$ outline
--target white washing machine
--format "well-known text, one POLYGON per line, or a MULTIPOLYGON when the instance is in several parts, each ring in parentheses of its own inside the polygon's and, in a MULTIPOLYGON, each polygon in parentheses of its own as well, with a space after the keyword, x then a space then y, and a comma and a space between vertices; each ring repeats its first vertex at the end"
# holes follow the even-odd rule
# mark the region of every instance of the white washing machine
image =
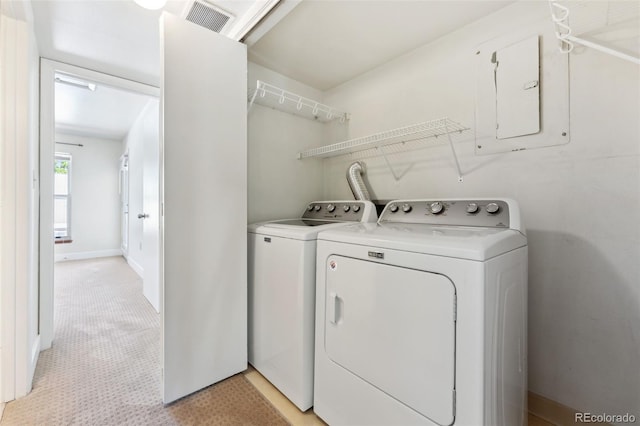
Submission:
POLYGON ((328 201, 310 203, 301 218, 273 221, 249 225, 248 236, 248 290, 249 304, 248 357, 251 364, 301 410, 305 411, 313 405, 313 369, 314 343, 316 238, 320 231, 344 226, 356 222, 375 222, 377 218, 375 205, 368 201, 328 201))
POLYGON ((527 241, 517 204, 508 199, 456 200, 408 200, 391 202, 384 209, 377 224, 352 225, 319 233, 317 245, 316 326, 314 412, 331 425, 462 425, 513 426, 526 424, 527 332, 527 241))

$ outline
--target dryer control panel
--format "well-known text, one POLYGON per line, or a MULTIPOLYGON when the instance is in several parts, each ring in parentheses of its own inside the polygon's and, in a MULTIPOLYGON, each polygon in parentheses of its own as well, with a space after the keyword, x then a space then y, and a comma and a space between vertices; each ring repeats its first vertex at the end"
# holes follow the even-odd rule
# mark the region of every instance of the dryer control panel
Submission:
POLYGON ((518 211, 514 201, 503 199, 445 199, 435 200, 395 200, 388 203, 380 216, 378 223, 411 223, 441 225, 509 228, 513 226, 510 216, 513 210, 518 211))
POLYGON ((302 219, 328 220, 337 221, 362 222, 375 222, 377 217, 375 206, 371 201, 348 200, 346 201, 317 201, 309 204, 302 215, 302 219))

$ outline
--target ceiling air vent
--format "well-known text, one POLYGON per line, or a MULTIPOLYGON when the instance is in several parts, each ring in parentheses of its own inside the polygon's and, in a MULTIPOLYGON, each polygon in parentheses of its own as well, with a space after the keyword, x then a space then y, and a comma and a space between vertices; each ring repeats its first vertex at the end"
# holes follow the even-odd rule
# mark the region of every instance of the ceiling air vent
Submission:
POLYGON ((205 28, 209 29, 215 32, 220 33, 225 26, 233 19, 233 16, 225 11, 210 4, 195 0, 186 16, 186 20, 190 21, 205 28))

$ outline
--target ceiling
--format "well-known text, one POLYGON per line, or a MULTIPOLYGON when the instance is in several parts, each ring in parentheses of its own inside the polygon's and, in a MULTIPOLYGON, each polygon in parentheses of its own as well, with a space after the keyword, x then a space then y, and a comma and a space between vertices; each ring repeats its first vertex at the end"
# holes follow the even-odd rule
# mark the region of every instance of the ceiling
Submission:
MULTIPOLYGON (((142 9, 132 1, 78 1, 52 0, 48 1, 32 0, 36 37, 41 56, 51 59, 157 86, 159 82, 159 37, 158 20, 161 12, 142 9)), ((184 1, 169 1, 166 7, 172 13, 179 13, 184 1)))
MULTIPOLYGON (((281 0, 279 5, 263 24, 248 36, 250 60, 320 90, 329 89, 510 4, 515 1, 475 0, 281 0)), ((161 12, 143 9, 130 0, 32 0, 36 36, 41 56, 155 86, 159 85, 160 56, 158 20, 161 12)), ((140 112, 140 105, 115 89, 100 86, 95 93, 74 87, 60 87, 59 93, 64 104, 57 112, 60 128, 74 129, 91 128, 108 137, 108 128, 112 125, 112 137, 122 134, 123 126, 129 125, 135 117, 125 117, 126 113, 140 112)), ((238 22, 268 4, 270 0, 212 0, 214 5, 235 15, 238 22)), ((163 10, 180 16, 193 0, 169 0, 163 10)))
POLYGON ((508 5, 514 1, 497 1, 477 0, 473 1, 435 0, 338 1, 304 0, 300 4, 249 49, 249 60, 321 90, 327 90, 429 42, 508 5))
POLYGON ((56 131, 62 133, 122 141, 150 99, 148 96, 117 89, 112 87, 96 85, 95 91, 72 85, 55 82, 55 121, 56 131))

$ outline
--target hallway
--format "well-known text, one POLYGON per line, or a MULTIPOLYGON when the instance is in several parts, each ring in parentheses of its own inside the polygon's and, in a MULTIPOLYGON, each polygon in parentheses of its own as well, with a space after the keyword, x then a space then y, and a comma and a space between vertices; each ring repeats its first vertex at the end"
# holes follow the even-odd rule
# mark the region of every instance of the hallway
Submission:
POLYGON ((160 317, 142 295, 142 281, 121 256, 57 263, 55 269, 55 337, 52 349, 42 352, 35 373, 33 391, 27 396, 6 405, 1 425, 49 425, 196 424, 238 425, 288 424, 247 380, 242 373, 165 407, 161 402, 160 317))

